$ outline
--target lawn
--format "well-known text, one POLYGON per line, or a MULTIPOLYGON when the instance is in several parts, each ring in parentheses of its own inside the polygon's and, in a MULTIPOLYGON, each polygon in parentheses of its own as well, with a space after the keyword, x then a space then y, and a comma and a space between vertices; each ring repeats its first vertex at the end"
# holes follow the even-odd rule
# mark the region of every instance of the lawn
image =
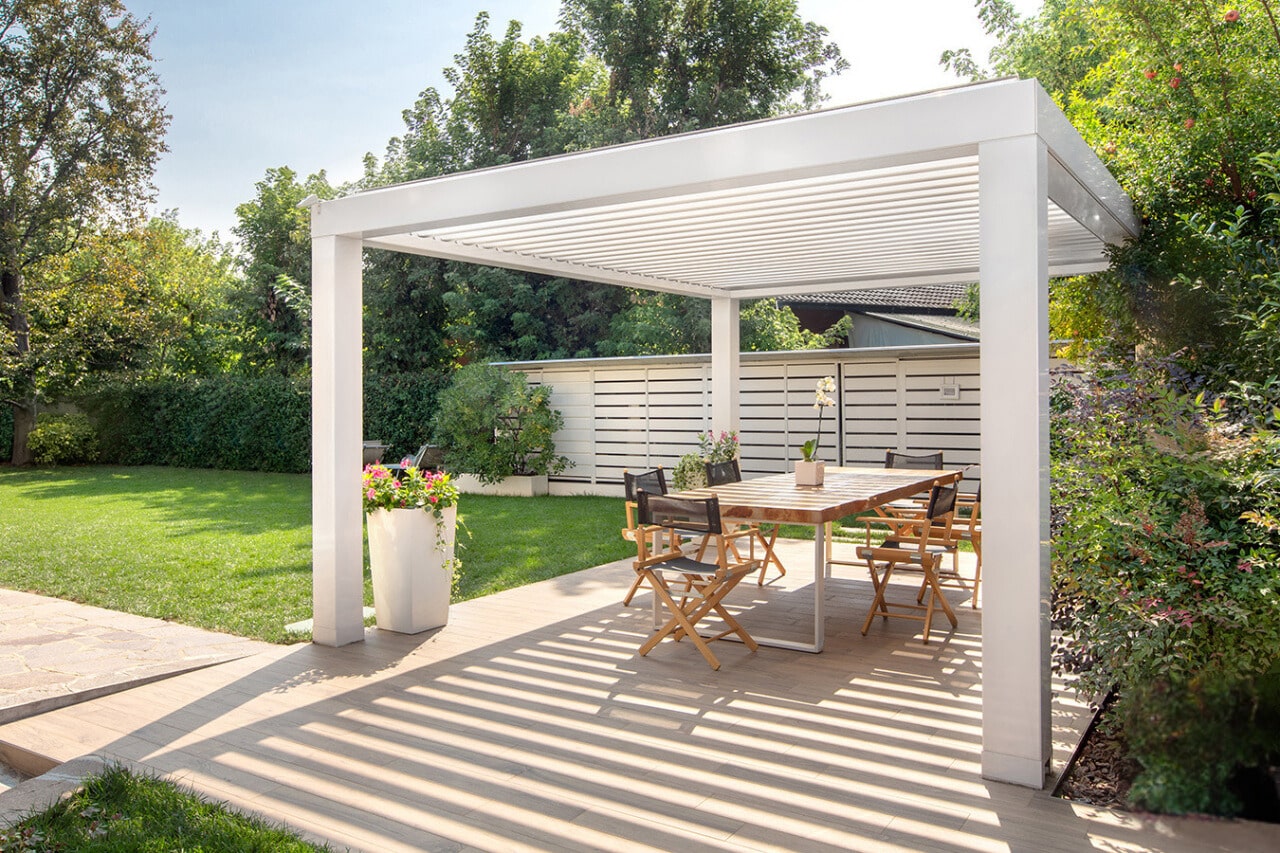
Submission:
POLYGON ((137 775, 116 766, 86 780, 84 789, 39 813, 33 814, 10 828, 0 830, 0 851, 270 851, 284 853, 306 853, 331 849, 310 844, 291 831, 256 818, 243 816, 221 805, 203 801, 189 790, 159 779, 137 775))
MULTIPOLYGON (((309 476, 153 467, 74 467, 39 469, 0 468, 0 585, 273 642, 296 640, 282 626, 311 616, 310 525, 310 480, 309 476)), ((459 505, 463 528, 459 536, 463 566, 460 599, 471 598, 619 559, 633 550, 618 534, 623 522, 622 502, 615 498, 579 497, 509 498, 465 495, 459 505)), ((366 570, 365 601, 373 604, 366 570)))

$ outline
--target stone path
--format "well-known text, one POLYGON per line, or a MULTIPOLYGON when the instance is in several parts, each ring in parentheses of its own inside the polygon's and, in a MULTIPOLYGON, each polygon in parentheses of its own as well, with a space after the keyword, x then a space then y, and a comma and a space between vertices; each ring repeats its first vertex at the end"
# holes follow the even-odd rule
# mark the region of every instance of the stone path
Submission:
POLYGON ((272 644, 221 634, 152 618, 137 616, 22 592, 0 589, 0 724, 132 687, 166 676, 276 648, 272 644))

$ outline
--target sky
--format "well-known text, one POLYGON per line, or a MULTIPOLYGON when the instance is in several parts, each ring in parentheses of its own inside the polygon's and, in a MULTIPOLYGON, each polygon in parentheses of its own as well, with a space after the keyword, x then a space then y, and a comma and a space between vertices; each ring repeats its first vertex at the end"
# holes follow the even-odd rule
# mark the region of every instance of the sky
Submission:
MULTIPOLYGON (((153 53, 172 120, 155 178, 158 194, 154 211, 177 210, 180 224, 231 239, 237 205, 255 198, 254 186, 270 168, 288 166, 302 176, 324 169, 334 185, 360 177, 365 153, 382 154, 389 139, 403 132, 402 112, 430 85, 449 94, 441 72, 462 48, 480 10, 490 12, 490 32, 500 37, 511 19, 522 22, 524 39, 555 30, 560 0, 297 0, 124 0, 133 15, 150 18, 155 31, 153 53)), ((851 68, 824 83, 830 107, 955 85, 958 79, 937 62, 944 49, 967 47, 983 60, 992 43, 983 32, 971 0, 796 0, 801 17, 827 27, 851 68)), ((1014 0, 1022 14, 1035 13, 1042 0, 1014 0)))

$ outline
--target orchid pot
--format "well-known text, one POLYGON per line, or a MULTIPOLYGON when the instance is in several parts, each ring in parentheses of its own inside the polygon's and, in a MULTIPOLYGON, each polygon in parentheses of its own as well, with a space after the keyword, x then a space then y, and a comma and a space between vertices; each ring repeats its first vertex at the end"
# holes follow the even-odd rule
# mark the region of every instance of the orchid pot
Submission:
POLYGON ((825 462, 816 460, 810 461, 800 460, 795 463, 795 480, 797 486, 819 486, 823 485, 825 474, 825 462))

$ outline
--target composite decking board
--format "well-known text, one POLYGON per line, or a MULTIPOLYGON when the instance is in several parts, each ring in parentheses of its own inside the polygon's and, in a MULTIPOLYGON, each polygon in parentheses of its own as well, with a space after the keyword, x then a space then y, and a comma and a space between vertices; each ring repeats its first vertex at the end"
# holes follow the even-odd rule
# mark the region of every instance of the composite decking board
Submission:
MULTIPOLYGON (((215 799, 297 826, 341 849, 372 850, 818 851, 863 850, 1036 851, 1040 853, 1157 849, 1166 853, 1272 849, 1256 825, 1144 817, 1056 801, 1045 794, 980 779, 981 612, 957 606, 960 627, 922 646, 914 625, 877 623, 864 638, 858 630, 873 593, 866 572, 841 568, 827 586, 827 650, 818 655, 717 644, 722 670, 713 673, 687 643, 665 643, 643 659, 634 654, 652 619, 645 594, 628 608, 618 602, 634 574, 627 560, 454 605, 448 627, 413 637, 368 630, 365 642, 337 649, 298 644, 2 726, 0 741, 19 742, 63 761, 92 750, 144 764, 215 799)), ((812 542, 782 542, 788 576, 760 588, 749 578, 728 601, 748 629, 773 632, 807 622, 812 606, 812 542)), ((1078 738, 1087 709, 1056 684, 1054 699, 1055 761, 1062 762, 1078 738)))

